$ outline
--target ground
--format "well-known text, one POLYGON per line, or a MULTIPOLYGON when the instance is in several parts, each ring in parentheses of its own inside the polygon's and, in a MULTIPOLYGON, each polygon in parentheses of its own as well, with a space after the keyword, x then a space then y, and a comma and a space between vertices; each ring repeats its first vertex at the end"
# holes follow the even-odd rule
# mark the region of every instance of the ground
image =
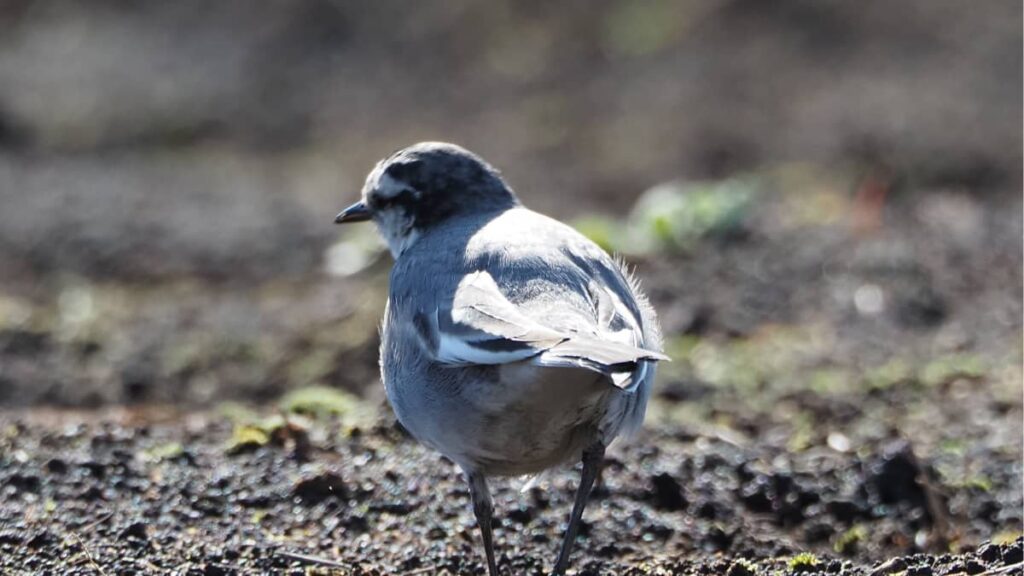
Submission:
MULTIPOLYGON (((1015 193, 909 189, 791 168, 697 186, 670 185, 671 222, 642 208, 622 220, 583 218, 577 223, 597 240, 627 253, 661 315, 671 362, 663 365, 644 431, 613 444, 573 557, 576 574, 1006 574, 1021 570, 1022 476, 1020 197, 1015 193)), ((83 281, 56 290, 50 299, 8 294, 6 322, 0 329, 0 380, 9 401, 0 415, 0 570, 5 574, 482 574, 482 555, 465 485, 451 463, 415 443, 395 422, 375 380, 375 323, 388 264, 386 258, 341 279, 318 274, 301 283, 232 287, 214 283, 142 288, 83 281)), ((507 573, 543 574, 552 565, 579 471, 567 464, 523 491, 523 478, 494 482, 500 564, 507 573)))
MULTIPOLYGON (((268 444, 232 441, 231 425, 204 417, 125 412, 117 423, 53 426, 38 421, 6 429, 0 566, 9 574, 257 574, 336 573, 295 554, 331 560, 339 574, 480 574, 484 567, 466 488, 451 464, 415 445, 390 426, 280 428, 268 444)), ((863 455, 820 448, 793 454, 783 446, 723 436, 695 436, 678 429, 649 431, 612 452, 588 513, 574 561, 577 574, 782 574, 799 573, 868 574, 884 559, 914 574, 972 574, 1021 564, 1019 458, 1012 454, 990 454, 980 472, 992 473, 987 485, 952 485, 935 474, 931 462, 917 457, 909 443, 897 440, 857 448, 863 455), (917 550, 951 550, 957 553, 927 554, 917 550), (1001 544, 975 545, 992 537, 1001 544)), ((570 504, 576 475, 565 470, 520 493, 521 482, 498 482, 496 498, 499 563, 513 574, 544 574, 551 565, 570 504)))

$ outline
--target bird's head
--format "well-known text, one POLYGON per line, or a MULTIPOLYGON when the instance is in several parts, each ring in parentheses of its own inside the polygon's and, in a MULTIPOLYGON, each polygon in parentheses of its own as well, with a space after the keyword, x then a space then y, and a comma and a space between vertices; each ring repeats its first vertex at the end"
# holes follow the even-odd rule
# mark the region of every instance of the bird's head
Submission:
POLYGON ((435 142, 423 142, 398 151, 378 163, 367 177, 360 201, 339 213, 334 221, 338 224, 373 220, 396 258, 408 249, 427 230, 458 217, 499 212, 518 205, 518 200, 496 170, 475 154, 454 144, 435 142))

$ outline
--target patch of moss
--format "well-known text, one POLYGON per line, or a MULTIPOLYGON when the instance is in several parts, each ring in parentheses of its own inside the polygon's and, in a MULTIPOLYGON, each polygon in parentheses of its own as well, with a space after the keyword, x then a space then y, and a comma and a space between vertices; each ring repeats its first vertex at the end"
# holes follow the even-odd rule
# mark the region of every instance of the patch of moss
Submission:
POLYGON ((860 525, 855 525, 839 536, 833 545, 833 549, 837 553, 845 555, 851 555, 855 553, 860 545, 867 537, 867 532, 864 526, 860 525))
POLYGON ((949 484, 951 487, 969 490, 973 490, 983 492, 991 492, 993 488, 991 479, 981 473, 974 475, 969 475, 958 480, 950 481, 949 484))
POLYGON ((966 354, 954 354, 939 357, 926 364, 920 371, 919 378, 922 383, 928 386, 935 386, 945 384, 957 378, 977 379, 983 377, 987 374, 987 367, 985 362, 978 356, 966 354))
POLYGON ((787 449, 791 452, 801 452, 808 449, 813 445, 815 436, 815 430, 812 418, 804 412, 800 412, 796 416, 792 434, 787 442, 787 449))
POLYGON ((694 182, 669 182, 656 186, 643 194, 625 221, 619 222, 605 216, 593 215, 584 217, 573 222, 577 229, 607 250, 632 255, 646 255, 669 252, 689 251, 700 241, 706 238, 728 234, 739 229, 753 205, 753 198, 760 185, 757 179, 737 177, 718 181, 694 182))
POLYGON ((850 375, 848 371, 832 367, 825 367, 813 370, 806 379, 810 389, 819 394, 832 394, 843 391, 848 390, 850 386, 850 375))
POLYGON ((733 561, 726 574, 726 576, 754 576, 757 572, 755 564, 747 559, 740 558, 733 561))
POLYGON ((270 434, 261 427, 253 425, 236 425, 233 430, 232 436, 228 443, 226 450, 228 454, 238 454, 254 450, 266 445, 270 442, 270 434))
POLYGON ((897 358, 889 361, 879 366, 868 371, 864 377, 865 382, 869 389, 878 390, 883 390, 888 389, 898 384, 911 381, 914 377, 914 373, 910 366, 906 361, 897 358))
POLYGON ((287 392, 280 402, 281 408, 287 412, 304 415, 314 419, 330 416, 344 417, 355 413, 361 405, 359 399, 353 395, 337 389, 325 386, 312 386, 287 392))
POLYGON ((992 543, 1000 545, 1013 543, 1020 537, 1024 536, 1024 532, 1017 530, 1009 530, 1007 531, 1003 531, 996 534, 991 538, 992 543))
POLYGON ((795 573, 811 571, 818 566, 819 562, 818 558, 813 554, 809 552, 803 552, 795 556, 788 561, 787 565, 790 571, 795 573))
POLYGON ((156 462, 173 459, 184 454, 184 448, 179 442, 168 442, 151 447, 142 453, 143 459, 150 462, 156 462))
POLYGON ((953 456, 963 456, 967 450, 967 443, 961 438, 947 438, 942 441, 939 446, 942 453, 953 456))

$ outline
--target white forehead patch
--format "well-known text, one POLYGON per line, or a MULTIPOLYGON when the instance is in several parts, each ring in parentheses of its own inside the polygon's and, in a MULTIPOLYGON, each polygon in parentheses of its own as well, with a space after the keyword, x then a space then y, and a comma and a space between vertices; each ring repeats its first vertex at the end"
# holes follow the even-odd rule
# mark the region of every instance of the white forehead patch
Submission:
POLYGON ((396 196, 401 192, 409 188, 408 184, 402 182, 395 179, 385 172, 382 172, 378 180, 376 189, 378 194, 382 197, 389 198, 396 196))
POLYGON ((385 171, 387 164, 381 160, 368 176, 364 188, 364 195, 368 195, 372 194, 380 198, 391 198, 396 196, 403 191, 409 189, 409 185, 394 178, 385 171))

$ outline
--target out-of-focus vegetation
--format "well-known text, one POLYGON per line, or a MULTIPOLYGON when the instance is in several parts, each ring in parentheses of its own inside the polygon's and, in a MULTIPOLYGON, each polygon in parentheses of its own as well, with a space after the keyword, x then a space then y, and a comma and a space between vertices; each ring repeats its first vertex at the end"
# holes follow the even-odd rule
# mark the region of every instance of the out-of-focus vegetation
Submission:
POLYGON ((692 250, 698 242, 709 237, 725 235, 739 230, 756 191, 756 182, 740 178, 721 181, 697 183, 672 182, 659 185, 646 192, 641 196, 625 221, 598 215, 582 217, 574 222, 576 228, 609 251, 636 256, 667 252, 692 250))

